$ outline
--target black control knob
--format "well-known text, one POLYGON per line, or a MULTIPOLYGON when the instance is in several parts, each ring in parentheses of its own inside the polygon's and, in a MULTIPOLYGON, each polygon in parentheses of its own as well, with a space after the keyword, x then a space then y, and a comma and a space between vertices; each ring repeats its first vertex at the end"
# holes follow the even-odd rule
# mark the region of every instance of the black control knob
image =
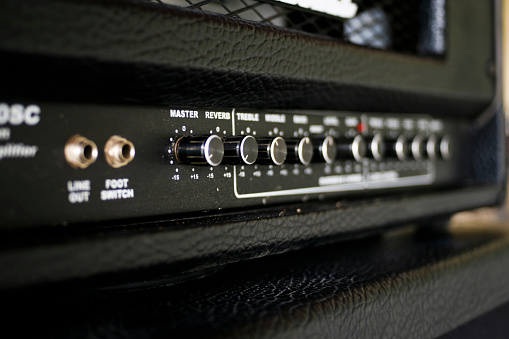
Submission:
POLYGON ((224 151, 223 141, 218 135, 205 135, 203 136, 188 136, 179 138, 175 145, 175 152, 178 161, 184 164, 218 166, 223 159, 224 151))
POLYGON ((257 162, 263 164, 270 164, 281 165, 285 162, 287 155, 287 147, 286 143, 284 139, 280 137, 274 138, 261 138, 257 139, 258 145, 258 157, 257 162))
POLYGON ((300 163, 306 165, 310 163, 313 157, 314 149, 313 145, 309 137, 305 137, 301 139, 291 139, 286 141, 287 147, 287 153, 286 162, 295 163, 300 163))
POLYGON ((338 140, 337 149, 338 154, 338 158, 343 159, 349 159, 353 160, 360 161, 366 156, 367 148, 366 143, 364 139, 361 135, 357 135, 352 139, 346 138, 342 138, 338 140))
POLYGON ((314 150, 313 161, 318 162, 325 162, 329 164, 333 163, 336 157, 337 149, 335 139, 331 136, 327 136, 323 139, 315 140, 314 145, 314 150))
POLYGON ((224 152, 223 163, 228 164, 241 164, 250 165, 254 163, 257 159, 258 155, 258 144, 256 140, 253 136, 235 136, 227 137, 224 141, 224 152))
POLYGON ((369 156, 377 161, 380 161, 384 159, 386 151, 386 147, 384 139, 381 133, 376 133, 370 140, 368 143, 368 152, 369 156))
POLYGON ((386 141, 386 152, 388 157, 396 158, 402 161, 406 160, 410 154, 410 148, 406 136, 401 135, 396 139, 386 141))
POLYGON ((412 155, 415 160, 422 160, 426 158, 427 148, 426 142, 424 138, 420 135, 416 135, 412 140, 411 145, 411 149, 412 155))

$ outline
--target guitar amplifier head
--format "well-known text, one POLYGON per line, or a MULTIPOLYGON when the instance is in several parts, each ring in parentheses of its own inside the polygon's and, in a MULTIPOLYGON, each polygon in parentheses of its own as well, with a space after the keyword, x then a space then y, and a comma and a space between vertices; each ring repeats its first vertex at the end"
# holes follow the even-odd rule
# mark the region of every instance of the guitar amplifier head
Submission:
POLYGON ((0 97, 0 261, 2 289, 85 281, 91 284, 132 279, 147 281, 162 274, 174 282, 225 264, 380 233, 401 226, 445 220, 456 212, 501 204, 505 198, 505 126, 501 96, 501 68, 500 1, 392 0, 325 0, 321 1, 259 0, 46 0, 4 0, 0 6, 0 74, 3 82, 0 97))

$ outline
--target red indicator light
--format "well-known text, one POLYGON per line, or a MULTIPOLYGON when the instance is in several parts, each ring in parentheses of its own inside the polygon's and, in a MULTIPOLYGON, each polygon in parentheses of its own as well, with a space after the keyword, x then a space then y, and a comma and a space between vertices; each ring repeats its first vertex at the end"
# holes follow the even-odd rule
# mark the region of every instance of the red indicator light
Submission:
POLYGON ((359 133, 361 133, 365 132, 366 128, 365 129, 365 124, 361 123, 360 123, 357 125, 357 129, 359 133))

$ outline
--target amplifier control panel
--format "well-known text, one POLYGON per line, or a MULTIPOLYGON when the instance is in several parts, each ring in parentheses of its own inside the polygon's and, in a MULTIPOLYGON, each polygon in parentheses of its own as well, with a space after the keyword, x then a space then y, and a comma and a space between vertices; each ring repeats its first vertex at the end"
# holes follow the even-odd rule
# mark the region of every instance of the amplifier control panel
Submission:
POLYGON ((468 140, 464 121, 423 114, 398 114, 367 112, 317 111, 260 111, 244 109, 223 109, 179 107, 157 107, 4 102, 0 104, 0 184, 2 188, 0 215, 2 227, 70 224, 79 222, 102 221, 138 217, 179 215, 186 213, 231 209, 360 195, 376 196, 396 189, 417 190, 423 187, 439 187, 458 184, 468 176, 462 154, 468 151, 468 140))

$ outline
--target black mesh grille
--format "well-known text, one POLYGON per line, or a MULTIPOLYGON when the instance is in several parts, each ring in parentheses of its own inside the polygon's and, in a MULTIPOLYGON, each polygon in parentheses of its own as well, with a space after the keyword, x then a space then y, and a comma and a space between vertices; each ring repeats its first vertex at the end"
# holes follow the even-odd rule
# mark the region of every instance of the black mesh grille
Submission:
POLYGON ((336 39, 358 45, 410 54, 425 55, 443 55, 445 51, 444 35, 445 31, 445 0, 353 0, 358 8, 357 15, 350 19, 344 19, 313 11, 269 0, 138 0, 142 1, 184 7, 197 10, 211 12, 257 22, 260 22, 336 39))

